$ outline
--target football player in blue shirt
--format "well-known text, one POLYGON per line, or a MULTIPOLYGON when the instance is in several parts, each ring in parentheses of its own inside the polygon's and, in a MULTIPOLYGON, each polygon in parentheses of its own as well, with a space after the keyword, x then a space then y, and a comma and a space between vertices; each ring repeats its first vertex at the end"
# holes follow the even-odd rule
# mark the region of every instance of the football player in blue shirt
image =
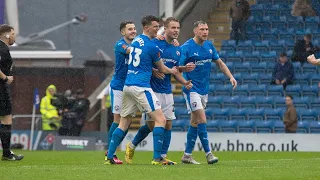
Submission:
MULTIPOLYGON (((165 75, 161 73, 159 73, 157 69, 154 69, 154 73, 151 79, 151 85, 152 89, 155 93, 161 104, 162 110, 167 120, 164 133, 164 140, 161 153, 161 157, 174 164, 177 163, 172 161, 167 158, 167 154, 171 139, 172 120, 176 119, 174 112, 174 103, 171 85, 171 75, 169 74, 165 75)), ((173 45, 173 41, 178 38, 180 30, 180 24, 178 20, 172 17, 170 17, 165 20, 164 25, 165 32, 164 36, 164 40, 152 39, 158 45, 161 50, 161 57, 165 64, 168 68, 172 68, 174 66, 179 66, 180 55, 181 53, 180 48, 173 45)), ((141 127, 136 135, 133 140, 126 145, 126 150, 125 159, 128 164, 132 163, 132 160, 136 146, 144 139, 148 136, 149 133, 153 130, 154 124, 153 120, 144 113, 141 118, 148 123, 141 127)), ((173 77, 175 77, 177 81, 181 82, 189 90, 192 86, 191 81, 186 81, 181 75, 181 73, 179 73, 173 77)), ((195 64, 191 63, 185 67, 179 67, 179 69, 191 71, 195 68, 195 64)))
POLYGON ((209 32, 207 23, 203 21, 195 21, 193 31, 195 35, 194 38, 187 40, 181 47, 181 54, 180 65, 184 65, 191 62, 195 63, 196 67, 192 72, 186 72, 183 74, 186 80, 192 80, 193 86, 190 90, 183 88, 183 93, 186 100, 188 111, 191 112, 190 125, 187 135, 187 143, 185 152, 181 160, 183 162, 181 163, 200 164, 194 160, 192 156, 192 152, 198 135, 205 151, 208 164, 213 164, 218 162, 218 158, 213 155, 209 147, 208 134, 206 128, 206 119, 205 110, 208 99, 208 95, 210 79, 211 65, 212 60, 217 66, 229 79, 235 89, 237 85, 237 82, 226 65, 220 58, 216 50, 211 41, 207 40, 209 32))
POLYGON ((143 17, 141 22, 143 27, 143 34, 136 37, 131 44, 128 66, 128 71, 123 92, 123 99, 120 123, 112 135, 111 142, 109 146, 106 164, 116 164, 113 159, 113 155, 125 136, 125 132, 129 127, 132 121, 132 116, 139 110, 144 113, 148 113, 151 118, 155 120, 155 126, 153 132, 154 155, 153 156, 152 164, 157 165, 167 165, 171 163, 161 157, 161 153, 163 141, 164 128, 166 123, 166 119, 161 109, 160 101, 159 101, 151 88, 150 82, 152 74, 153 65, 154 63, 160 72, 166 74, 177 74, 178 72, 174 66, 171 70, 165 66, 163 62, 160 58, 160 50, 156 44, 151 40, 157 36, 157 32, 159 29, 159 18, 151 15, 143 17))
MULTIPOLYGON (((136 35, 136 29, 134 23, 130 21, 125 21, 120 23, 120 32, 123 38, 116 42, 114 47, 115 57, 115 69, 113 77, 110 83, 110 92, 107 94, 110 94, 110 97, 112 112, 114 116, 113 122, 109 130, 108 135, 108 145, 110 145, 111 138, 112 134, 119 124, 120 120, 120 114, 122 107, 122 103, 123 89, 127 74, 128 67, 128 63, 130 48, 131 43, 136 35)), ((117 158, 116 154, 114 154, 113 159, 118 164, 122 164, 122 161, 117 158)), ((104 159, 107 160, 107 151, 104 159)))

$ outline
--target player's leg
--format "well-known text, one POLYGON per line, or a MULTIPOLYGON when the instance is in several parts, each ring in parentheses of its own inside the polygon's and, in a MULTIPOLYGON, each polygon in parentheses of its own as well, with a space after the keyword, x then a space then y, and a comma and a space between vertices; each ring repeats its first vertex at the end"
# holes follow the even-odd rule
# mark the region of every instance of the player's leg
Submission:
POLYGON ((196 113, 194 112, 200 109, 203 109, 201 101, 201 98, 199 94, 192 92, 188 93, 190 94, 184 94, 185 99, 186 99, 188 111, 191 113, 190 120, 190 125, 187 134, 187 143, 186 147, 185 152, 181 160, 183 162, 181 163, 196 164, 201 164, 199 163, 193 159, 192 154, 192 152, 194 148, 198 134, 198 125, 197 120, 198 118, 196 113))
POLYGON ((203 109, 200 109, 193 112, 195 113, 197 117, 198 129, 198 135, 201 142, 203 148, 206 154, 206 156, 208 164, 213 164, 218 162, 218 158, 213 155, 211 151, 209 143, 207 130, 206 126, 207 124, 205 112, 204 110, 206 107, 208 96, 209 95, 204 95, 202 96, 201 97, 201 101, 203 109))
POLYGON ((23 159, 24 156, 20 155, 15 155, 10 149, 11 132, 12 122, 12 107, 10 95, 10 92, 8 88, 4 86, 3 85, 0 89, 0 122, 1 120, 0 129, 0 138, 2 143, 3 153, 2 160, 9 160, 14 161, 23 159))

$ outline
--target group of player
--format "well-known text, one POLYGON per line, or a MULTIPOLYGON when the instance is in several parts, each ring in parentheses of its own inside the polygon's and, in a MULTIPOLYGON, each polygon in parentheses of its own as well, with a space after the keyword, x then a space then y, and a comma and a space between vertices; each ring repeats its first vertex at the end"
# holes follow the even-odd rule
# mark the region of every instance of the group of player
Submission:
POLYGON ((212 42, 207 40, 209 31, 207 23, 203 21, 198 21, 194 23, 194 36, 179 47, 177 41, 180 31, 180 24, 178 20, 172 17, 167 18, 164 22, 164 33, 162 37, 157 36, 160 19, 151 15, 142 18, 141 22, 143 30, 143 34, 136 36, 136 29, 134 23, 130 21, 120 23, 120 32, 123 38, 116 43, 114 48, 116 60, 116 65, 114 75, 110 85, 110 94, 112 110, 114 116, 114 120, 109 131, 109 147, 105 157, 105 164, 122 164, 122 161, 118 159, 115 153, 117 148, 125 136, 131 123, 133 115, 139 110, 143 113, 142 117, 147 124, 141 126, 133 140, 126 145, 125 161, 131 164, 136 146, 153 131, 153 145, 154 151, 152 165, 173 165, 177 163, 168 158, 167 155, 171 139, 172 120, 176 119, 174 112, 174 103, 171 85, 171 74, 179 82, 184 85, 183 90, 183 94, 186 101, 187 109, 191 115, 190 124, 187 135, 187 143, 184 155, 181 160, 182 163, 195 164, 201 164, 192 158, 192 152, 198 135, 205 152, 208 164, 213 164, 218 162, 218 158, 213 155, 209 146, 208 134, 206 128, 206 118, 205 111, 208 95, 211 67, 211 62, 216 63, 217 67, 230 79, 230 83, 236 88, 237 82, 225 64, 220 58, 212 42))

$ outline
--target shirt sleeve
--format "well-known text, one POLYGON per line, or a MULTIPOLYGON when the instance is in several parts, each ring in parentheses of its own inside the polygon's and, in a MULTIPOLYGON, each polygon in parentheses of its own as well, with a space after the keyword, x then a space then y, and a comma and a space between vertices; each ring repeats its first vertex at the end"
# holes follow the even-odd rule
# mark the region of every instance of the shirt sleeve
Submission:
POLYGON ((129 47, 130 46, 123 42, 119 42, 115 44, 114 51, 119 52, 125 54, 126 54, 126 51, 129 47))
POLYGON ((157 62, 161 59, 161 55, 160 50, 158 46, 154 46, 154 48, 153 46, 150 52, 150 55, 152 59, 153 64, 154 63, 157 62))
POLYGON ((180 50, 180 56, 179 65, 181 66, 185 66, 186 62, 188 58, 188 55, 186 46, 184 46, 180 48, 181 52, 180 50))

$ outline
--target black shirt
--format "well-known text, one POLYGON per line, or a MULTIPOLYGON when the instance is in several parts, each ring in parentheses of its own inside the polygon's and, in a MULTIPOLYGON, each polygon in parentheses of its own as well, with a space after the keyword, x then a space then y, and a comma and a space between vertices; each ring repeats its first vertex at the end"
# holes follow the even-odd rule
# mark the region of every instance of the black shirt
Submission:
POLYGON ((4 42, 0 40, 0 69, 5 75, 10 76, 12 75, 11 72, 13 62, 12 58, 10 54, 9 48, 4 42))

